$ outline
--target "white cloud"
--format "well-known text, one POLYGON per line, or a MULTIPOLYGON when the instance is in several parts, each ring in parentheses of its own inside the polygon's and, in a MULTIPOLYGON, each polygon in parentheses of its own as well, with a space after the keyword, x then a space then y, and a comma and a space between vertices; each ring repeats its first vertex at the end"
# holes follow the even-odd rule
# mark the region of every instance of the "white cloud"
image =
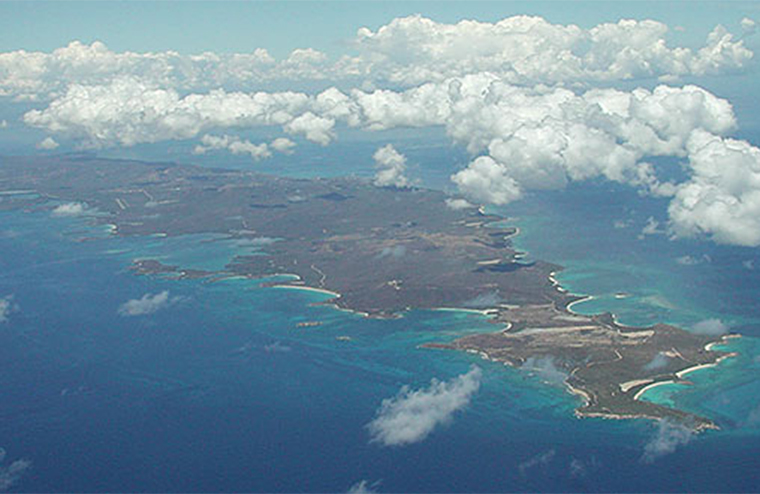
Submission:
POLYGON ((370 483, 366 480, 362 480, 356 483, 349 488, 348 494, 371 494, 376 493, 380 482, 378 481, 370 483))
MULTIPOLYGON (((187 56, 173 51, 155 52, 114 52, 99 40, 88 45, 76 40, 51 52, 29 52, 22 50, 0 53, 0 95, 22 100, 48 99, 64 93, 71 85, 107 85, 123 77, 137 78, 148 85, 184 91, 217 88, 252 90, 266 82, 311 80, 366 81, 372 85, 383 83, 413 85, 481 72, 488 72, 513 83, 530 85, 651 78, 673 79, 680 76, 722 73, 743 69, 753 57, 752 51, 721 26, 714 28, 701 48, 671 47, 666 42, 668 27, 654 20, 621 20, 584 29, 574 25, 553 24, 540 17, 513 16, 494 23, 464 21, 454 24, 439 23, 419 15, 395 19, 375 31, 360 28, 352 43, 359 55, 333 58, 312 48, 295 49, 284 60, 276 60, 262 47, 247 53, 221 54, 206 52, 187 56)), ((743 38, 755 32, 754 21, 745 18, 741 23, 743 38)))
POLYGON ((650 20, 622 20, 585 29, 572 25, 552 24, 541 17, 515 16, 493 23, 464 20, 455 24, 439 23, 419 15, 396 19, 374 31, 364 27, 358 31, 357 40, 363 59, 372 61, 375 78, 383 78, 395 83, 412 84, 458 76, 467 73, 488 71, 514 83, 565 83, 575 81, 602 81, 665 76, 700 75, 741 68, 747 65, 754 54, 719 25, 708 37, 704 46, 696 51, 682 47, 669 47, 665 40, 668 28, 665 24, 650 20))
POLYGON ((688 181, 678 186, 676 194, 669 207, 671 226, 676 235, 685 237, 706 236, 719 243, 753 246, 760 246, 760 149, 744 141, 722 138, 698 129, 692 133, 688 143, 689 161, 694 174, 688 181))
POLYGON ((755 33, 757 29, 756 22, 752 19, 744 17, 740 22, 741 27, 744 35, 750 35, 755 33))
POLYGON ((521 368, 535 373, 541 379, 549 384, 560 385, 564 384, 568 377, 568 373, 557 367, 555 359, 551 356, 547 356, 543 357, 530 357, 526 359, 521 368))
POLYGON ((76 216, 81 215, 85 210, 85 206, 81 203, 72 202, 59 205, 52 210, 51 215, 54 216, 59 217, 76 216))
POLYGON ((630 92, 611 90, 593 90, 577 95, 565 89, 525 89, 494 81, 469 79, 455 89, 447 124, 448 133, 475 154, 486 150, 488 155, 476 158, 466 170, 454 176, 454 181, 474 199, 503 204, 520 197, 520 190, 559 188, 570 182, 600 177, 639 187, 659 195, 673 193, 673 187, 659 182, 651 165, 640 160, 645 156, 669 155, 682 156, 686 154, 686 143, 695 127, 722 134, 736 126, 733 113, 728 103, 695 86, 676 88, 661 86, 652 91, 640 89, 630 92))
POLYGON ((270 157, 272 154, 267 143, 254 144, 247 140, 242 140, 238 137, 225 135, 221 136, 217 136, 206 134, 201 139, 201 144, 194 147, 193 154, 204 154, 209 151, 214 150, 227 150, 233 154, 248 154, 254 160, 258 160, 270 157))
POLYGON ((523 462, 518 465, 518 469, 521 475, 525 476, 528 471, 536 467, 544 467, 550 464, 553 460, 556 455, 556 450, 552 448, 550 450, 540 453, 533 457, 523 462))
POLYGON ((706 319, 697 323, 692 327, 691 331, 696 334, 712 336, 716 336, 724 334, 729 331, 729 327, 719 319, 713 318, 709 319, 706 319))
POLYGON ((377 258, 386 258, 384 257, 398 258, 403 257, 406 253, 406 247, 403 245, 396 245, 392 247, 384 247, 381 251, 377 256, 377 258))
MULTIPOLYGON (((15 485, 32 466, 31 460, 21 459, 12 462, 8 466, 0 465, 0 492, 5 492, 15 485)), ((0 463, 4 462, 6 455, 4 448, 0 448, 0 463)))
POLYGON ((465 209, 474 208, 475 206, 466 200, 461 198, 446 198, 445 203, 448 208, 456 211, 465 209))
MULTIPOLYGON (((252 52, 226 55, 211 53, 185 56, 173 51, 146 53, 124 52, 119 53, 109 50, 103 43, 96 41, 89 45, 75 41, 50 53, 18 51, 0 53, 0 94, 23 100, 35 100, 64 92, 69 85, 76 84, 96 85, 109 83, 116 79, 126 76, 140 78, 151 84, 183 89, 249 85, 279 77, 276 63, 265 49, 257 49, 252 52)), ((308 74, 298 74, 298 67, 289 63, 287 74, 295 79, 308 74)))
POLYGON ((705 254, 700 257, 696 257, 689 255, 681 256, 675 259, 676 263, 686 266, 692 266, 711 262, 711 256, 705 254))
MULTIPOLYGON (((760 245, 760 150, 748 143, 724 137, 737 126, 731 104, 694 85, 633 90, 597 89, 577 92, 543 83, 714 73, 743 66, 752 54, 721 27, 714 29, 702 49, 669 48, 664 40, 666 26, 653 21, 624 21, 588 28, 554 25, 541 18, 518 16, 494 24, 464 21, 453 26, 414 16, 396 20, 374 32, 362 28, 357 41, 361 56, 335 64, 372 84, 373 77, 422 82, 419 86, 402 91, 383 89, 341 91, 333 87, 315 95, 296 92, 228 92, 218 88, 205 93, 181 92, 176 88, 201 87, 211 78, 219 88, 222 80, 247 81, 264 75, 249 72, 254 65, 291 73, 288 77, 317 77, 317 72, 331 63, 324 54, 308 49, 295 50, 285 61, 275 62, 264 52, 239 57, 208 54, 188 58, 175 54, 114 54, 100 44, 75 44, 53 54, 0 54, 0 81, 26 89, 36 87, 33 78, 67 68, 68 80, 49 93, 54 97, 47 107, 28 111, 22 119, 27 125, 76 139, 83 147, 123 146, 204 136, 197 152, 221 148, 260 159, 274 151, 290 152, 294 143, 283 137, 268 144, 215 134, 221 130, 274 126, 324 146, 332 142, 340 125, 370 130, 410 127, 443 126, 454 141, 465 146, 473 156, 468 166, 451 177, 463 196, 475 202, 506 204, 532 190, 555 189, 574 181, 603 179, 634 186, 644 193, 671 198, 667 230, 673 237, 704 237, 717 242, 750 246, 760 245), (647 158, 663 156, 686 159, 686 179, 681 183, 663 182, 647 158), (3 63, 23 66, 24 70, 2 72, 3 63), (163 76, 144 76, 159 67, 163 76), (24 60, 37 60, 29 68, 24 60)), ((402 164, 381 167, 377 184, 407 185, 402 164)), ((324 69, 335 79, 338 69, 324 69)))
POLYGON ((152 314, 158 311, 166 308, 178 302, 181 298, 177 297, 170 297, 169 291, 163 291, 154 295, 149 293, 144 294, 140 299, 132 299, 122 304, 118 309, 118 314, 124 316, 140 316, 152 314))
POLYGON ((480 294, 462 303, 462 307, 485 308, 493 308, 504 302, 502 298, 499 294, 498 289, 490 292, 480 294))
POLYGON ((49 136, 44 139, 36 144, 36 148, 42 150, 53 150, 59 147, 59 144, 51 137, 49 136))
POLYGON ((506 168, 488 156, 482 156, 470 163, 468 167, 452 176, 452 181, 457 184, 462 193, 476 201, 497 204, 505 204, 513 201, 521 197, 520 186, 509 174, 506 168))
POLYGON ((293 154, 293 149, 297 146, 294 142, 287 138, 281 137, 273 140, 268 146, 278 152, 285 154, 293 154))
POLYGON ((3 119, 4 120, 0 120, 0 129, 4 129, 8 127, 8 123, 7 120, 3 119))
POLYGON ((11 314, 19 310, 18 305, 13 301, 14 295, 8 295, 0 299, 0 323, 4 323, 8 322, 11 314))
POLYGON ((309 140, 325 146, 334 138, 334 134, 333 129, 335 125, 335 120, 331 118, 326 118, 316 115, 309 111, 293 119, 284 126, 285 131, 292 134, 302 134, 309 140))
MULTIPOLYGON (((94 86, 74 85, 45 109, 28 111, 24 116, 24 122, 28 125, 83 140, 84 147, 100 147, 118 144, 124 146, 168 140, 193 138, 208 129, 239 128, 292 123, 295 115, 303 112, 311 99, 306 94, 290 92, 268 93, 228 93, 223 90, 216 90, 203 94, 189 94, 182 97, 174 90, 154 87, 134 78, 121 78, 107 85, 94 86)), ((317 132, 315 139, 324 143, 324 137, 317 132)))
POLYGON ((375 418, 368 426, 373 442, 377 442, 385 446, 402 446, 422 441, 437 427, 451 422, 455 413, 468 405, 474 393, 479 389, 482 373, 481 369, 473 366, 468 372, 445 382, 433 379, 429 387, 424 389, 412 390, 407 386, 403 387, 395 397, 383 400, 375 418))
POLYGON ((643 369, 649 371, 662 369, 668 365, 670 361, 670 357, 666 354, 660 351, 652 360, 643 367, 643 369))
POLYGON ((377 149, 373 156, 377 172, 374 178, 374 184, 380 187, 385 187, 389 186, 402 188, 409 185, 409 180, 405 177, 406 165, 406 159, 404 155, 399 153, 390 143, 377 149))
POLYGON ((663 456, 673 453, 678 448, 689 443, 694 437, 694 432, 687 427, 667 420, 659 420, 655 433, 645 445, 642 461, 646 463, 651 463, 663 456))
POLYGON ((661 229, 660 223, 655 218, 650 216, 641 231, 639 238, 643 238, 644 236, 653 235, 666 234, 665 230, 661 229))

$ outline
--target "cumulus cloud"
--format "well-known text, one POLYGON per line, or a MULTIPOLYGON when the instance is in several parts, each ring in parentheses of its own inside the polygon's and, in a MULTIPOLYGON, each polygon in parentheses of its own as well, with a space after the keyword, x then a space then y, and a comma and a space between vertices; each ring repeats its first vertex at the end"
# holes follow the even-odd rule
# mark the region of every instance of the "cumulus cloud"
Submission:
POLYGON ((322 117, 308 111, 291 120, 284 126, 284 130, 289 133, 296 135, 300 134, 309 140, 325 146, 334 138, 334 133, 335 119, 322 117))
MULTIPOLYGON (((395 19, 373 31, 367 28, 359 29, 352 43, 359 53, 334 59, 312 48, 296 48, 285 59, 277 60, 261 47, 247 53, 220 54, 209 52, 187 55, 172 51, 139 53, 112 51, 99 40, 89 44, 76 41, 50 52, 30 52, 22 50, 0 53, 0 95, 22 100, 46 99, 64 93, 71 85, 104 85, 124 77, 137 78, 151 85, 183 91, 218 88, 250 90, 272 81, 332 80, 345 81, 365 80, 371 84, 416 85, 479 72, 488 72, 512 83, 523 85, 612 81, 639 78, 665 78, 722 73, 744 69, 754 54, 722 26, 716 26, 699 49, 667 45, 668 26, 652 20, 621 20, 584 29, 574 25, 553 24, 541 17, 513 16, 495 23, 464 21, 454 24, 441 23, 418 15, 395 19)), ((755 32, 754 20, 745 19, 741 21, 742 38, 755 32)))
POLYGON ((510 176, 506 168, 488 156, 482 156, 470 163, 468 167, 452 176, 452 180, 459 188, 462 193, 476 201, 497 204, 506 204, 520 198, 522 194, 519 184, 510 176))
MULTIPOLYGON (((625 91, 611 88, 572 91, 555 83, 606 81, 645 77, 673 78, 678 76, 720 73, 744 67, 753 55, 742 42, 719 25, 700 48, 669 47, 665 40, 667 26, 658 22, 624 20, 588 28, 552 24, 539 17, 515 16, 493 24, 465 20, 457 24, 438 23, 417 15, 392 21, 374 31, 362 28, 356 38, 359 55, 333 62, 324 54, 307 48, 296 50, 285 60, 276 63, 268 54, 183 56, 175 53, 113 53, 101 44, 73 44, 52 54, 17 52, 0 54, 0 92, 50 95, 48 105, 25 113, 24 124, 73 139, 83 147, 132 146, 136 144, 203 137, 197 151, 224 149, 262 159, 274 151, 289 152, 294 145, 288 138, 257 144, 219 134, 220 130, 272 126, 322 145, 331 143, 341 125, 368 130, 415 127, 443 126, 453 141, 466 147, 473 157, 468 165, 451 177, 463 196, 476 203, 508 204, 532 190, 560 188, 573 181, 603 179, 634 186, 644 193, 671 198, 666 229, 674 237, 704 237, 721 243, 760 246, 760 151, 749 143, 726 137, 737 125, 731 104, 694 85, 625 91), (286 77, 345 77, 369 81, 363 89, 338 90, 335 86, 315 95, 298 92, 245 92, 246 83, 276 74, 286 77), (684 161, 686 177, 681 183, 661 180, 649 157, 672 157, 684 161), (391 81, 395 89, 377 88, 383 80, 391 81), (397 89, 400 83, 414 85, 406 90, 397 89)), ((388 150, 376 181, 381 184, 407 186, 403 161, 388 150)), ((742 21, 744 36, 754 31, 753 20, 742 21)))
POLYGON ((588 91, 579 95, 565 89, 525 89, 494 81, 471 79, 455 87, 450 113, 445 122, 450 135, 474 153, 487 152, 453 177, 462 192, 476 199, 501 204, 518 199, 523 189, 550 189, 564 187, 568 182, 586 180, 599 177, 636 186, 657 196, 675 193, 674 185, 658 181, 653 166, 642 159, 646 156, 684 156, 687 152, 686 145, 694 129, 701 128, 717 134, 728 132, 736 126, 730 104, 695 86, 676 88, 660 85, 652 91, 642 89, 626 92, 609 89, 588 91))
POLYGON ((0 492, 5 492, 15 485, 32 466, 31 460, 22 459, 14 461, 8 465, 2 465, 6 457, 6 451, 2 448, 0 448, 0 492))
POLYGON ((262 159, 271 157, 272 154, 267 143, 254 144, 247 140, 242 140, 238 137, 225 135, 221 136, 217 136, 206 134, 201 139, 201 144, 194 146, 193 154, 204 154, 213 150, 227 150, 233 154, 248 154, 255 161, 262 159))
POLYGON ((84 204, 75 202, 70 202, 68 203, 60 204, 52 210, 51 215, 58 217, 77 216, 82 214, 85 210, 84 204))
POLYGON ((280 66, 287 66, 287 77, 298 79, 314 76, 312 64, 304 60, 299 61, 297 56, 288 63, 284 61, 277 63, 266 50, 259 48, 249 53, 217 54, 209 52, 193 55, 181 55, 174 51, 141 53, 112 51, 99 40, 89 44, 74 41, 49 53, 20 51, 0 53, 0 94, 22 100, 31 100, 61 93, 71 84, 107 84, 121 76, 138 77, 150 83, 175 88, 185 89, 253 85, 262 81, 286 77, 280 70, 280 66), (305 69, 310 73, 299 73, 299 68, 305 69))
POLYGON ((273 140, 268 146, 278 152, 285 154, 292 154, 293 150, 297 145, 291 140, 287 138, 281 137, 273 140))
POLYGON ((455 413, 466 407, 479 388, 482 375, 480 368, 473 366, 468 372, 448 381, 432 380, 428 388, 413 390, 404 385, 395 397, 383 400, 374 420, 368 424, 372 442, 376 442, 386 446, 402 446, 422 441, 436 428, 451 422, 455 413))
POLYGON ((419 15, 395 19, 375 31, 365 28, 359 29, 356 41, 364 59, 372 60, 374 75, 396 83, 413 84, 470 73, 488 71, 514 83, 593 81, 623 80, 635 78, 708 74, 743 68, 754 54, 720 25, 711 32, 703 47, 695 51, 682 47, 669 47, 665 39, 668 29, 665 24, 650 20, 621 20, 616 23, 605 23, 586 29, 573 25, 553 24, 538 16, 513 16, 494 23, 464 20, 455 24, 439 23, 419 15))
POLYGON ((656 431, 644 447, 644 452, 641 459, 644 463, 652 463, 656 460, 661 457, 675 452, 678 448, 687 444, 694 438, 694 434, 693 430, 683 425, 666 420, 658 420, 656 431))
POLYGON ((691 331, 694 333, 702 335, 715 336, 726 334, 730 329, 728 325, 727 325, 719 319, 715 318, 709 318, 701 321, 693 325, 691 331))
POLYGON ((245 138, 245 140, 235 136, 226 135, 218 136, 207 134, 200 138, 202 142, 193 148, 193 154, 204 154, 210 151, 225 150, 233 154, 249 154, 254 161, 272 157, 272 150, 285 154, 292 154, 296 143, 285 137, 280 137, 269 143, 263 142, 259 144, 255 144, 245 138))
POLYGON ((7 120, 3 119, 1 120, 0 121, 0 129, 4 129, 8 127, 8 123, 7 120))
POLYGON ((476 207, 468 201, 464 199, 460 198, 447 198, 445 201, 446 206, 450 209, 457 211, 476 207))
POLYGON ((408 186, 409 182, 405 175, 406 167, 406 160, 405 156, 397 151, 390 143, 377 149, 373 156, 377 172, 374 178, 374 184, 380 187, 387 187, 389 186, 401 188, 408 186))
POLYGON ((170 297, 169 291, 166 290, 155 294, 146 293, 141 298, 129 300, 121 305, 118 309, 118 314, 125 317, 149 315, 166 308, 178 302, 181 297, 170 297))
MULTIPOLYGON (((438 83, 430 83, 401 92, 380 89, 369 93, 355 89, 346 94, 332 87, 315 96, 302 93, 230 93, 220 90, 180 97, 176 91, 151 87, 136 79, 119 79, 106 86, 73 86, 43 110, 31 110, 24 115, 25 124, 78 139, 86 148, 192 138, 210 129, 281 126, 284 131, 326 146, 335 137, 336 123, 371 130, 408 126, 445 126, 447 133, 476 156, 464 169, 451 176, 461 193, 472 201, 504 205, 520 198, 526 191, 561 188, 570 182, 601 178, 629 185, 656 196, 673 196, 668 209, 668 230, 674 237, 705 237, 718 242, 751 246, 760 245, 760 150, 746 142, 723 137, 737 126, 731 104, 698 87, 689 85, 679 88, 660 85, 653 90, 594 89, 577 94, 564 88, 528 88, 511 85, 488 74, 477 74, 438 83), (662 182, 646 157, 669 156, 685 160, 687 177, 682 183, 662 182)), ((292 140, 255 144, 232 137, 206 134, 196 152, 222 148, 256 157, 267 157, 273 149, 291 150, 292 140)), ((404 156, 388 145, 377 152, 378 184, 407 185, 404 156)), ((661 232, 653 223, 642 234, 661 232)))
POLYGON ((19 310, 18 305, 13 301, 14 297, 12 294, 4 297, 0 299, 0 323, 4 323, 8 322, 11 314, 19 310))
POLYGON ((36 148, 42 150, 53 150, 59 147, 59 144, 53 138, 48 136, 44 139, 36 144, 36 148))
POLYGON ((304 132, 307 138, 323 144, 332 125, 325 126, 320 117, 300 115, 298 122, 294 116, 303 113, 311 98, 304 93, 286 92, 229 93, 220 89, 204 93, 191 93, 182 98, 176 90, 157 87, 135 78, 121 78, 104 85, 73 85, 63 94, 43 110, 31 110, 22 117, 27 125, 66 135, 81 140, 83 146, 95 148, 114 145, 130 146, 161 141, 192 138, 209 129, 234 128, 291 124, 288 131, 294 133, 304 132))
POLYGON ((697 128, 690 136, 687 147, 690 165, 694 173, 689 180, 678 186, 676 194, 669 207, 672 229, 676 235, 686 237, 706 236, 717 242, 747 246, 760 246, 760 149, 746 142, 717 136, 697 128))

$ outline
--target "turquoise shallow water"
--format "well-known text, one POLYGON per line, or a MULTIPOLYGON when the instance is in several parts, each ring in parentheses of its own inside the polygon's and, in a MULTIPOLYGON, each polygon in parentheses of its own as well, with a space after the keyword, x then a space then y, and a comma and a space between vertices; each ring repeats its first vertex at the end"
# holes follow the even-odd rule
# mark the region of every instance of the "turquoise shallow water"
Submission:
POLYGON ((651 424, 640 421, 577 420, 572 414, 577 398, 530 375, 462 353, 422 349, 421 344, 496 329, 485 317, 457 311, 413 311, 393 320, 371 320, 319 304, 324 295, 298 290, 261 288, 256 280, 231 279, 216 283, 133 276, 127 269, 133 259, 149 257, 200 269, 218 269, 236 253, 259 248, 210 236, 115 238, 81 218, 52 218, 46 213, 0 213, 0 296, 13 293, 18 309, 0 329, 0 417, 0 443, 11 459, 28 457, 34 466, 15 486, 20 491, 342 491, 360 480, 380 481, 378 490, 394 492, 493 491, 748 491, 757 486, 759 380, 757 334, 756 275, 742 266, 754 253, 693 242, 670 242, 662 236, 637 238, 642 225, 660 206, 616 191, 622 204, 601 207, 603 192, 592 185, 562 195, 536 195, 503 211, 522 227, 517 243, 532 254, 567 266, 557 277, 571 291, 595 295, 595 300, 575 306, 580 311, 612 310, 627 324, 645 324, 658 319, 688 326, 714 316, 750 336, 730 343, 740 356, 689 376, 696 385, 655 388, 646 398, 675 404, 716 418, 724 430, 703 435, 651 463, 640 462, 645 446, 657 437, 651 424), (387 448, 371 443, 367 425, 384 399, 394 396, 402 386, 426 387, 432 378, 447 380, 466 372, 474 364, 484 369, 482 386, 468 407, 422 442, 405 447, 387 448), (121 317, 117 308, 126 301, 167 290, 175 303, 144 318, 121 317), (686 255, 709 261, 686 266, 675 261, 686 255), (632 225, 623 229, 609 226, 620 217, 632 225), (320 321, 320 327, 297 327, 305 321, 320 321))
POLYGON ((612 312, 621 323, 637 326, 666 322, 691 330, 700 321, 718 319, 730 330, 746 336, 727 345, 725 350, 738 353, 737 357, 725 360, 718 367, 696 371, 687 377, 694 385, 665 385, 653 388, 642 395, 646 399, 671 406, 675 405, 712 417, 727 429, 738 429, 755 435, 758 423, 754 417, 760 400, 760 305, 757 298, 760 291, 760 274, 754 268, 757 256, 756 249, 723 246, 692 240, 669 240, 665 234, 641 235, 642 230, 650 218, 660 218, 667 204, 657 199, 643 199, 628 189, 607 184, 571 186, 567 191, 537 194, 522 203, 511 205, 501 212, 513 216, 521 231, 514 244, 537 257, 550 259, 566 267, 554 277, 570 292, 592 296, 587 300, 573 305, 573 311, 588 314, 612 312), (573 228, 579 218, 584 218, 583 224, 573 228), (606 201, 605 197, 617 197, 615 202, 606 201))

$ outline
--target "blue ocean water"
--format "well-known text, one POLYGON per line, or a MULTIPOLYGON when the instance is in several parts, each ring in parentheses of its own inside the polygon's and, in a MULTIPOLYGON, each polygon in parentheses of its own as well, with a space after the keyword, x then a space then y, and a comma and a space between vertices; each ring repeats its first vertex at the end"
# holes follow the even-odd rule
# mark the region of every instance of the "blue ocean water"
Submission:
MULTIPOLYGON (((282 491, 336 492, 365 479, 384 492, 608 491, 753 491, 758 484, 759 432, 758 330, 757 277, 752 250, 721 247, 702 242, 671 242, 661 234, 637 238, 650 216, 662 215, 662 203, 602 184, 588 184, 559 193, 538 193, 502 211, 522 228, 517 244, 532 254, 568 267, 557 277, 571 290, 597 297, 574 308, 579 311, 611 310, 628 324, 646 324, 657 319, 687 326, 714 317, 749 336, 730 344, 740 356, 690 376, 695 387, 658 387, 646 398, 676 404, 712 416, 724 430, 706 433, 651 463, 641 462, 645 446, 656 436, 654 425, 643 421, 577 420, 573 415, 576 398, 527 374, 467 354, 419 348, 420 344, 495 329, 484 316, 452 311, 413 311, 396 320, 373 320, 314 304, 325 296, 299 290, 261 288, 255 280, 232 279, 214 283, 135 276, 126 269, 134 258, 158 257, 168 263, 211 269, 223 265, 234 253, 256 249, 210 236, 115 238, 81 218, 54 218, 45 212, 0 212, 0 298, 11 294, 18 308, 0 328, 0 444, 7 452, 6 462, 27 457, 33 465, 12 489, 20 491, 282 491), (482 386, 468 407, 422 442, 402 447, 384 447, 371 442, 367 427, 383 399, 393 397, 402 386, 426 387, 432 378, 447 380, 466 372, 474 363, 484 370, 482 386), (175 303, 147 317, 124 317, 117 312, 123 302, 167 290, 175 303), (297 327, 304 321, 320 321, 320 327, 297 327), (609 204, 605 194, 618 196, 618 204, 609 204), (688 255, 694 262, 677 262, 688 255)), ((428 166, 420 153, 420 169, 428 166)))
POLYGON ((567 267, 555 276, 561 284, 572 292, 592 296, 590 300, 573 305, 573 311, 589 314, 611 311, 623 324, 642 325, 665 322, 691 329, 703 320, 719 320, 731 331, 741 333, 744 337, 725 346, 726 351, 737 352, 737 357, 722 362, 717 368, 701 370, 688 376, 695 386, 669 385, 654 388, 643 396, 647 399, 688 409, 714 418, 726 429, 740 429, 739 435, 757 427, 755 416, 760 408, 760 273, 757 249, 722 245, 698 240, 670 240, 661 225, 656 233, 643 235, 642 231, 652 218, 664 225, 667 200, 641 197, 630 188, 608 183, 571 185, 566 191, 542 192, 523 202, 510 205, 503 213, 513 215, 513 222, 522 229, 515 241, 517 246, 540 258, 549 259, 567 267), (575 226, 581 217, 582 225, 575 226))

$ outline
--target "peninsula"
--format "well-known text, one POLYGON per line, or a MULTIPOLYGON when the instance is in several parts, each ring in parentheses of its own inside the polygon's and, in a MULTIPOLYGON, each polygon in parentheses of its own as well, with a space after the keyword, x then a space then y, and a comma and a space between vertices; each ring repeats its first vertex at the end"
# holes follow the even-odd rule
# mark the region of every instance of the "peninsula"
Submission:
POLYGON ((427 189, 378 187, 358 179, 295 179, 188 165, 100 159, 89 155, 66 155, 54 157, 0 157, 0 210, 52 210, 55 204, 75 202, 92 214, 92 221, 111 225, 114 235, 177 235, 211 233, 261 244, 262 254, 234 257, 223 271, 209 272, 168 265, 153 259, 135 259, 133 270, 139 274, 214 279, 225 276, 264 277, 279 274, 294 274, 279 285, 322 290, 334 295, 328 303, 373 317, 395 317, 409 309, 464 308, 487 311, 502 329, 492 333, 473 335, 427 347, 469 351, 512 366, 529 367, 536 362, 548 362, 565 376, 563 383, 583 400, 576 414, 593 417, 672 419, 699 429, 716 427, 709 419, 639 399, 645 387, 668 381, 683 382, 691 368, 714 364, 729 354, 711 348, 724 339, 697 335, 672 326, 659 324, 646 329, 619 326, 611 315, 579 316, 568 307, 581 298, 561 290, 551 275, 562 267, 543 261, 526 262, 509 241, 517 229, 503 224, 505 219, 476 208, 449 208, 444 193, 427 189))

